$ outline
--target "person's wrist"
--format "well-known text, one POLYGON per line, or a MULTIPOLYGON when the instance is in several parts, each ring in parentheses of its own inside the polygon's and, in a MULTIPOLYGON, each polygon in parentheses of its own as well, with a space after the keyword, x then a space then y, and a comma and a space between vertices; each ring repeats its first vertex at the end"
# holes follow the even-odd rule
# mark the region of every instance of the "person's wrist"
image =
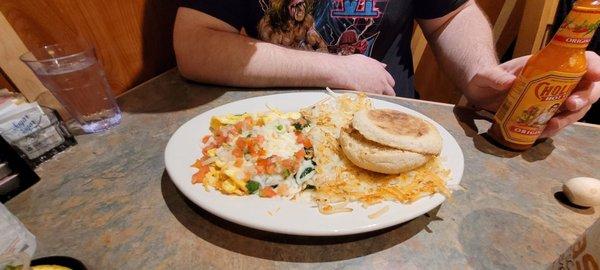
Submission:
POLYGON ((321 71, 324 76, 324 81, 328 87, 345 89, 350 88, 348 84, 348 80, 345 79, 347 75, 347 71, 346 69, 347 65, 346 61, 346 57, 342 56, 329 54, 325 54, 323 58, 319 64, 318 63, 318 68, 322 69, 321 71))
POLYGON ((488 70, 493 68, 498 65, 479 65, 481 66, 474 67, 466 71, 463 78, 464 81, 467 86, 471 85, 474 80, 476 79, 477 75, 485 73, 488 70))
POLYGON ((495 69, 500 65, 498 60, 494 56, 490 55, 486 56, 488 57, 481 57, 477 62, 472 64, 473 65, 467 65, 467 69, 465 72, 464 76, 465 81, 469 83, 470 82, 474 79, 476 75, 483 73, 488 70, 493 69, 495 69))
POLYGON ((476 92, 481 90, 476 80, 481 80, 481 77, 477 77, 480 75, 487 74, 491 70, 496 69, 501 70, 498 63, 493 62, 490 63, 480 64, 480 65, 469 70, 465 72, 463 79, 463 83, 458 85, 462 90, 463 94, 469 99, 478 93, 476 92))

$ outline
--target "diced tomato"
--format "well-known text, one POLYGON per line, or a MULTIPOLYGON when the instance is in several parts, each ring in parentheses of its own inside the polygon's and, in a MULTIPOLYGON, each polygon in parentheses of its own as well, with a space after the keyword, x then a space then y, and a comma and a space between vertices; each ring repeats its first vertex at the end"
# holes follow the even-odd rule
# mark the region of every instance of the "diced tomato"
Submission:
POLYGON ((206 144, 210 138, 211 136, 212 135, 207 135, 202 138, 202 143, 206 144))
POLYGON ((250 117, 246 117, 243 121, 244 125, 245 123, 246 128, 250 129, 253 125, 253 119, 250 117))
POLYGON ((266 170, 267 169, 263 166, 261 166, 257 165, 256 168, 257 175, 258 174, 264 174, 266 170))
POLYGON ((293 169, 293 171, 298 171, 301 164, 301 162, 299 161, 295 163, 293 169))
POLYGON ((252 138, 247 138, 247 145, 253 145, 257 147, 264 142, 264 137, 259 135, 259 136, 252 138))
POLYGON ((256 163, 257 165, 258 166, 265 167, 269 165, 270 163, 271 162, 267 159, 259 159, 259 161, 258 159, 256 163))
POLYGON ((243 157, 243 150, 239 148, 234 148, 232 151, 232 155, 237 158, 239 158, 243 157))
POLYGON ((248 152, 252 157, 256 157, 260 156, 257 154, 259 154, 258 147, 254 144, 249 144, 248 147, 248 152))
POLYGON ((256 154, 256 150, 255 150, 253 145, 251 144, 250 143, 247 147, 247 153, 251 155, 251 156, 255 156, 256 154))
POLYGON ((300 133, 301 132, 296 132, 297 139, 297 143, 303 144, 306 148, 312 147, 312 144, 309 138, 305 137, 304 134, 300 133))
POLYGON ((266 168, 266 172, 267 174, 271 174, 275 173, 276 169, 276 165, 272 163, 273 164, 269 164, 266 168))
POLYGON ((305 141, 304 139, 303 144, 305 148, 309 148, 313 146, 311 140, 309 138, 305 138, 305 141))
POLYGON ((241 121, 239 122, 237 122, 234 126, 237 131, 240 132, 244 129, 243 128, 244 123, 241 121))
POLYGON ((295 160, 287 159, 281 162, 282 167, 285 169, 292 170, 294 167, 295 160))
POLYGON ((294 155, 297 160, 302 160, 304 157, 305 153, 303 149, 302 149, 298 151, 294 154, 294 155))
POLYGON ((243 161, 243 158, 236 158, 235 163, 234 161, 234 166, 239 167, 241 167, 243 163, 244 159, 243 161))
POLYGON ((202 177, 198 171, 197 173, 195 173, 192 177, 192 184, 202 183, 203 181, 203 175, 202 177))
POLYGON ((303 143, 305 139, 303 134, 299 132, 294 133, 296 134, 296 142, 299 143, 303 143))
POLYGON ((246 141, 246 146, 247 146, 249 151, 251 151, 252 148, 256 148, 258 145, 256 143, 256 138, 247 138, 246 141))
POLYGON ((200 167, 198 172, 193 175, 192 179, 192 183, 194 184, 203 182, 204 178, 209 171, 209 167, 207 166, 204 166, 200 167))
POLYGON ((193 165, 190 166, 196 168, 198 168, 199 169, 205 165, 203 165, 204 157, 201 159, 197 159, 193 165))
POLYGON ((227 135, 222 133, 220 135, 215 138, 215 143, 217 146, 218 147, 222 145, 223 143, 227 141, 227 135))
POLYGON ((240 137, 236 141, 236 147, 242 149, 246 146, 246 142, 245 139, 240 137))
POLYGON ((268 166, 269 168, 270 163, 271 162, 267 159, 258 159, 256 162, 256 169, 258 174, 265 174, 267 171, 268 166))
POLYGON ((270 198, 276 196, 277 194, 272 187, 268 186, 263 188, 259 191, 259 196, 261 197, 265 197, 270 198))

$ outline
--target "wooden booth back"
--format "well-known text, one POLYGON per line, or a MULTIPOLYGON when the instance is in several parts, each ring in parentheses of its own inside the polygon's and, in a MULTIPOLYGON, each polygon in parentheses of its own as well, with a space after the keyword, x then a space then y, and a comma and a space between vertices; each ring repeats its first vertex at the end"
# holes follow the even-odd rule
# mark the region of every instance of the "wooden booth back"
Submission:
POLYGON ((97 55, 104 67, 110 84, 115 94, 121 94, 132 87, 153 77, 176 65, 172 45, 172 28, 177 8, 176 1, 170 0, 94 0, 90 1, 68 0, 0 0, 0 11, 25 46, 29 48, 72 40, 80 35, 95 46, 97 55))

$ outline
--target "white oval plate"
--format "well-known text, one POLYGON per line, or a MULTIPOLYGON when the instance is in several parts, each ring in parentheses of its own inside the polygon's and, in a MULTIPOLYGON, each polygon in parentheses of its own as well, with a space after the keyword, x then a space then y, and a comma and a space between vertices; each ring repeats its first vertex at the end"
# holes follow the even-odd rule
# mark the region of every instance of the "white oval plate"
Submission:
MULTIPOLYGON (((435 208, 446 199, 442 194, 436 194, 423 198, 410 204, 403 204, 392 202, 386 202, 364 209, 358 203, 349 204, 355 211, 330 215, 323 215, 307 201, 290 201, 279 198, 260 198, 256 196, 227 196, 215 191, 206 191, 202 185, 192 185, 191 177, 198 170, 190 167, 201 155, 201 138, 209 132, 210 118, 215 115, 234 114, 246 112, 259 112, 267 110, 266 103, 283 111, 295 111, 313 104, 326 97, 326 93, 314 92, 302 92, 255 97, 226 104, 203 113, 186 122, 173 134, 166 147, 165 154, 165 161, 167 172, 174 183, 183 194, 194 203, 215 215, 232 222, 256 229, 284 234, 314 236, 329 236, 354 234, 372 231, 388 227, 411 220, 435 208), (388 211, 376 219, 371 219, 367 216, 387 205, 391 206, 388 211)), ((464 159, 462 151, 456 141, 448 131, 431 119, 417 112, 394 103, 372 98, 374 107, 396 109, 426 119, 435 125, 443 139, 443 149, 441 155, 444 166, 452 171, 452 177, 448 185, 458 185, 462 177, 464 166, 464 159)))

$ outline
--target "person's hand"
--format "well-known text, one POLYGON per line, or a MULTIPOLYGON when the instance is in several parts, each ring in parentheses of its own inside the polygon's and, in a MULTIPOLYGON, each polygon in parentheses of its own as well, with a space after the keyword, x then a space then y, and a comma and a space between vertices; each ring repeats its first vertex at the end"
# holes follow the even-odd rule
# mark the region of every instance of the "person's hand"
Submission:
POLYGON ((495 112, 503 102, 510 88, 516 79, 516 75, 520 72, 530 56, 526 56, 514 59, 497 66, 487 68, 480 71, 471 79, 464 94, 470 104, 479 109, 481 109, 495 112))
MULTIPOLYGON (((508 91, 530 56, 524 56, 507 62, 500 65, 483 70, 474 76, 468 85, 465 94, 468 101, 477 108, 492 111, 496 111, 505 98, 508 91)), ((567 99, 561 108, 561 112, 554 116, 547 124, 546 128, 541 135, 542 138, 553 136, 565 127, 581 119, 591 107, 600 97, 600 56, 593 52, 586 52, 586 56, 588 64, 588 70, 581 81, 571 94, 567 99)))
POLYGON ((600 56, 594 52, 588 51, 586 54, 588 69, 586 73, 578 85, 567 99, 561 108, 561 112, 557 114, 548 122, 546 127, 541 136, 544 137, 549 137, 553 136, 565 127, 579 120, 584 117, 594 103, 597 102, 600 97, 600 56))
POLYGON ((393 78, 385 68, 386 65, 376 60, 361 54, 354 54, 345 56, 337 56, 335 63, 334 70, 332 71, 331 86, 337 88, 341 88, 377 94, 382 94, 395 96, 394 88, 395 82, 393 78))

